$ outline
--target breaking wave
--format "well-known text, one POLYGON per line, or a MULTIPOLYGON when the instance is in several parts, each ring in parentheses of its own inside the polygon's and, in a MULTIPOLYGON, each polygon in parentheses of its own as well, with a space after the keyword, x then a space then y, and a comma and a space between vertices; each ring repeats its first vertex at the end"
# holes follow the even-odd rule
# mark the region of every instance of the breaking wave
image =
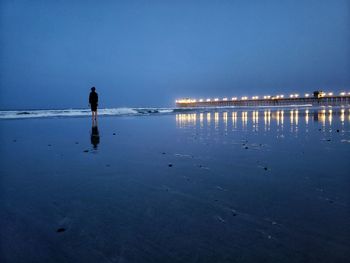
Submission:
MULTIPOLYGON (((83 117, 92 115, 90 109, 65 109, 63 110, 33 110, 11 111, 0 111, 0 119, 17 119, 35 118, 70 117, 83 117)), ((173 113, 175 109, 167 108, 106 108, 97 110, 100 116, 127 116, 140 115, 163 114, 169 114, 173 113)))

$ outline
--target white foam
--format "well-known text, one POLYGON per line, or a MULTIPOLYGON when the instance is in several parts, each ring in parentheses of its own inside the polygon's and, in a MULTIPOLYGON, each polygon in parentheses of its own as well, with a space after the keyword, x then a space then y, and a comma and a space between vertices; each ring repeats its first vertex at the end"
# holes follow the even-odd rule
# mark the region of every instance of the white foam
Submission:
MULTIPOLYGON (((90 109, 66 109, 62 110, 35 110, 13 111, 0 111, 0 119, 21 119, 35 118, 70 117, 78 117, 91 116, 91 112, 90 109)), ((155 114, 162 114, 169 113, 173 112, 173 109, 168 109, 146 108, 141 109, 127 108, 103 108, 98 110, 98 114, 101 116, 119 116, 132 115, 155 114)))

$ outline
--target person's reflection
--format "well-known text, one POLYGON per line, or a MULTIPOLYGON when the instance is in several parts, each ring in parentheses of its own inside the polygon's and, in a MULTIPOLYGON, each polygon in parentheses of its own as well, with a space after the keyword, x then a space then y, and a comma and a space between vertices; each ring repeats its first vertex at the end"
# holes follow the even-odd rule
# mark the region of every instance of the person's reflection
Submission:
POLYGON ((100 142, 100 138, 97 124, 97 120, 93 120, 92 122, 91 135, 91 144, 92 144, 94 149, 96 150, 98 145, 100 142))

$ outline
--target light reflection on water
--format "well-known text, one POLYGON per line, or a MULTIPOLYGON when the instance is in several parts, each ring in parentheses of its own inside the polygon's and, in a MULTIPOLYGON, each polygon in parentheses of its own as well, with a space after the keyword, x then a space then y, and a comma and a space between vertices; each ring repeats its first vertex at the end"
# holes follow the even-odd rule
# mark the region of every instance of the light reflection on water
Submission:
POLYGON ((188 113, 180 113, 176 114, 176 126, 179 128, 195 128, 211 130, 218 130, 223 127, 226 133, 229 130, 237 130, 258 132, 263 131, 267 132, 271 130, 272 127, 278 131, 283 132, 286 125, 290 133, 298 133, 300 129, 308 133, 310 124, 320 123, 323 131, 327 128, 331 129, 334 122, 339 123, 343 128, 345 123, 350 123, 350 108, 326 109, 322 108, 320 109, 283 109, 273 110, 269 109, 259 110, 228 110, 226 109, 222 111, 219 110, 206 112, 188 113))

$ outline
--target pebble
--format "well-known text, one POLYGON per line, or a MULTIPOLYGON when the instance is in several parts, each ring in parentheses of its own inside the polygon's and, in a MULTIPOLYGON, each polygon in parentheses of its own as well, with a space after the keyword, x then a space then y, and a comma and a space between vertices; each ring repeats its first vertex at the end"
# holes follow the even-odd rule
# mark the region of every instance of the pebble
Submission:
POLYGON ((168 167, 172 167, 174 165, 172 164, 168 164, 168 167))
POLYGON ((113 135, 116 135, 116 133, 113 133, 113 135))
POLYGON ((248 149, 248 146, 246 146, 245 149, 248 149))
POLYGON ((85 153, 89 152, 89 150, 84 150, 85 153))
POLYGON ((236 210, 232 209, 231 210, 233 216, 237 216, 238 214, 236 210))
POLYGON ((58 233, 61 233, 66 231, 66 229, 64 228, 59 228, 55 231, 58 233))

